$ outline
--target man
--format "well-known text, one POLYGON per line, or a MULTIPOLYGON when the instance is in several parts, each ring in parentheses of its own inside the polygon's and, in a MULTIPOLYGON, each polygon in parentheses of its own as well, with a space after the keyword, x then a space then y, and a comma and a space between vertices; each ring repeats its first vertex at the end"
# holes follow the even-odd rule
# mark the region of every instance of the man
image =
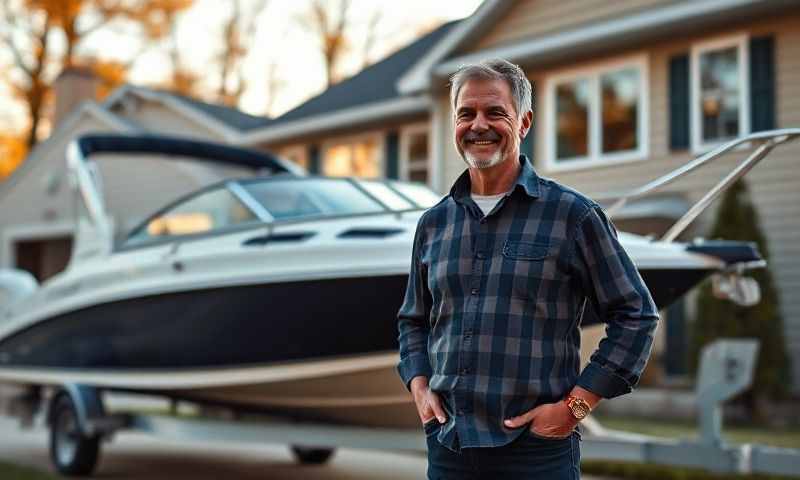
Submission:
POLYGON ((647 360, 658 318, 655 305, 634 265, 617 240, 616 231, 597 204, 573 190, 538 176, 519 148, 532 123, 531 85, 519 67, 501 59, 464 66, 451 78, 451 101, 454 110, 455 146, 468 167, 443 200, 420 217, 405 300, 399 312, 400 376, 412 393, 428 439, 429 479, 505 478, 578 479, 579 475, 578 422, 602 399, 628 393, 637 382, 647 360), (607 323, 606 335, 583 372, 579 372, 580 321, 586 309, 591 309, 607 323))

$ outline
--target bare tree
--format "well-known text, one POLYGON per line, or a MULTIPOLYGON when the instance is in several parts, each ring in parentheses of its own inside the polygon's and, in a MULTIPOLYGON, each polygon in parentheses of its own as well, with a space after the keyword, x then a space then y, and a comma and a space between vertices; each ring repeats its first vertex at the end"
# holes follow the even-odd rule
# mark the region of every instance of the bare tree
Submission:
POLYGON ((271 113, 280 90, 284 87, 285 83, 278 74, 278 66, 274 59, 271 59, 266 67, 266 83, 265 87, 266 99, 265 109, 264 111, 266 115, 270 115, 271 113))
POLYGON ((223 26, 222 37, 222 46, 216 58, 219 69, 219 83, 216 97, 221 103, 231 106, 236 106, 247 87, 247 81, 244 71, 244 59, 254 44, 257 31, 257 20, 268 4, 267 0, 248 1, 238 0, 228 0, 231 7, 231 14, 226 20, 223 26))
POLYGON ((348 26, 348 12, 350 5, 350 0, 311 0, 309 11, 300 21, 302 25, 310 29, 318 37, 320 50, 323 58, 326 75, 326 89, 339 80, 337 66, 348 47, 346 33, 348 26))
POLYGON ((83 41, 94 32, 107 25, 114 19, 121 19, 139 26, 143 37, 155 38, 163 36, 168 29, 163 23, 169 13, 187 8, 194 0, 0 0, 0 43, 11 52, 13 64, 3 78, 10 86, 15 96, 26 104, 28 115, 28 130, 25 136, 27 146, 31 148, 37 141, 45 108, 49 101, 51 84, 63 68, 74 65, 79 61, 77 52, 83 41), (61 33, 65 39, 63 52, 55 47, 50 37, 61 33))
POLYGON ((377 27, 382 17, 382 14, 380 10, 375 10, 371 16, 367 26, 367 31, 363 47, 361 68, 363 69, 371 64, 371 52, 375 44, 377 27))

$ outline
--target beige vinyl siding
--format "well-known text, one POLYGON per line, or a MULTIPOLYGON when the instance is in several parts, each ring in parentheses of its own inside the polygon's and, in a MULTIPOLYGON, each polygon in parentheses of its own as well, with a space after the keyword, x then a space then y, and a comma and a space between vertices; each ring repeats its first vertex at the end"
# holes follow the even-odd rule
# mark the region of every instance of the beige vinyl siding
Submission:
POLYGON ((633 0, 619 1, 597 0, 522 0, 517 2, 501 20, 483 37, 474 45, 463 53, 476 51, 535 37, 554 32, 560 32, 589 22, 616 18, 622 15, 643 11, 655 7, 680 2, 676 0, 633 0))
MULTIPOLYGON (((610 166, 597 166, 569 172, 547 172, 544 168, 546 121, 543 105, 544 81, 547 76, 568 69, 590 66, 590 63, 568 64, 548 70, 536 70, 532 78, 537 90, 536 143, 537 169, 541 175, 551 177, 593 197, 606 197, 613 193, 628 191, 680 166, 694 157, 689 151, 675 152, 669 150, 668 63, 671 56, 689 52, 692 43, 726 35, 745 33, 752 37, 775 34, 777 128, 800 127, 800 15, 785 15, 779 19, 769 19, 747 25, 737 26, 735 30, 707 32, 694 38, 658 43, 639 51, 625 52, 625 55, 647 53, 649 69, 649 157, 645 160, 610 166)), ((759 214, 762 228, 768 237, 772 271, 779 289, 787 343, 793 360, 794 390, 800 392, 800 297, 797 293, 800 282, 800 141, 775 150, 746 177, 759 214)), ((697 200, 750 152, 746 150, 733 153, 668 187, 663 191, 683 195, 692 202, 697 200)), ((450 183, 463 168, 463 163, 450 146, 445 157, 446 184, 450 183)), ((687 240, 706 232, 713 218, 713 207, 683 235, 687 240)), ((596 60, 600 63, 619 59, 619 54, 596 60)))
POLYGON ((221 142, 225 140, 218 131, 210 128, 199 120, 191 118, 184 114, 165 107, 161 104, 153 101, 141 100, 134 112, 129 112, 126 116, 135 123, 143 126, 149 131, 165 135, 173 135, 191 137, 211 141, 221 142))
MULTIPOLYGON (((84 115, 76 123, 71 131, 63 131, 37 146, 36 157, 26 160, 33 162, 15 173, 14 183, 0 186, 0 201, 4 207, 0 211, 0 268, 11 266, 10 253, 14 242, 26 238, 27 232, 45 232, 53 228, 67 228, 68 232, 59 232, 56 236, 70 234, 75 223, 76 198, 68 179, 65 151, 69 141, 83 134, 98 132, 110 132, 114 129, 90 115, 84 115), (58 187, 47 193, 46 187, 54 178, 59 180, 58 187)), ((96 161, 102 177, 103 193, 107 209, 120 233, 126 232, 137 223, 160 207, 184 194, 224 178, 247 176, 250 172, 240 168, 162 158, 150 154, 122 159, 104 155, 96 155, 91 158, 96 161)))
MULTIPOLYGON (((800 297, 796 294, 800 276, 800 167, 800 144, 796 143, 775 150, 747 176, 752 197, 757 207, 763 229, 767 235, 771 259, 771 269, 779 289, 787 344, 793 360, 794 388, 800 390, 800 297)), ((554 178, 593 195, 629 189, 677 167, 692 157, 688 152, 679 154, 669 151, 668 84, 667 64, 671 55, 689 50, 690 42, 681 42, 649 48, 650 62, 650 156, 647 160, 614 167, 598 167, 583 171, 553 174, 554 178)), ((800 16, 782 21, 757 25, 744 29, 753 36, 775 32, 777 127, 800 127, 800 102, 793 100, 800 97, 800 16)), ((728 156, 669 187, 665 191, 686 194, 693 202, 698 199, 740 159, 750 151, 740 151, 728 156)), ((685 237, 689 239, 706 231, 713 218, 712 208, 685 237)), ((537 154, 542 158, 544 141, 542 137, 537 154)))

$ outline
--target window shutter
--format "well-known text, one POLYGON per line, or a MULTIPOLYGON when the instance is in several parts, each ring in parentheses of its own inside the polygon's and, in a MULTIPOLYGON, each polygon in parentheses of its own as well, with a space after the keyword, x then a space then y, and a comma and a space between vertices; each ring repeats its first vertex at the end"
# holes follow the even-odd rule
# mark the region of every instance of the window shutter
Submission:
POLYGON ((520 154, 524 155, 528 158, 532 165, 534 164, 534 156, 535 128, 536 124, 534 120, 527 134, 523 139, 520 145, 520 154))
POLYGON ((665 324, 666 331, 665 366, 666 373, 670 375, 683 375, 687 373, 687 348, 689 341, 687 333, 686 318, 685 310, 686 306, 686 299, 684 297, 674 303, 667 308, 667 320, 665 324))
POLYGON ((321 166, 320 151, 319 146, 315 145, 310 145, 308 148, 308 170, 310 174, 319 174, 321 171, 321 166))
POLYGON ((756 132, 776 128, 775 95, 774 41, 773 36, 752 38, 749 45, 750 57, 750 101, 751 131, 756 132))
POLYGON ((385 164, 386 168, 385 172, 385 176, 390 179, 399 179, 399 135, 395 130, 386 134, 385 143, 385 157, 386 161, 385 164))
POLYGON ((674 150, 688 149, 690 142, 690 104, 689 57, 687 53, 670 58, 669 63, 669 111, 670 133, 670 148, 674 150))

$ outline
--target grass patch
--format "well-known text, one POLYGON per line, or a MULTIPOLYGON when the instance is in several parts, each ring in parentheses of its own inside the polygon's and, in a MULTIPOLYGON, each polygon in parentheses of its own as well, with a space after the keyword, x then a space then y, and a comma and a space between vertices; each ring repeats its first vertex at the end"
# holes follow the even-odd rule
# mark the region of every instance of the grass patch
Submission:
MULTIPOLYGON (((698 437, 698 429, 696 424, 686 422, 668 421, 634 418, 597 416, 602 425, 608 428, 661 437, 690 439, 698 437)), ((733 444, 754 443, 784 448, 791 448, 800 449, 800 429, 795 427, 789 428, 770 428, 755 426, 725 425, 723 429, 723 438, 728 442, 733 444)))
POLYGON ((0 477, 4 480, 55 480, 59 478, 51 474, 30 468, 9 464, 4 462, 0 462, 0 477))

